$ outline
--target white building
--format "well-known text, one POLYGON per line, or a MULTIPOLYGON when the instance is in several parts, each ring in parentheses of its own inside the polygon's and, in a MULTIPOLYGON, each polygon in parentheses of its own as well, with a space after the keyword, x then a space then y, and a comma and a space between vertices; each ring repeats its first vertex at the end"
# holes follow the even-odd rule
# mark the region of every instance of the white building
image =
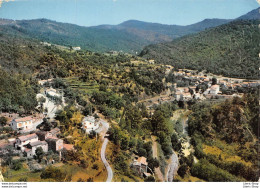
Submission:
POLYGON ((40 148, 41 147, 44 153, 48 152, 48 145, 46 141, 34 141, 36 142, 32 142, 25 146, 27 147, 24 147, 24 151, 26 152, 27 157, 33 157, 36 153, 37 148, 40 148))
POLYGON ((25 147, 23 147, 30 143, 32 143, 38 141, 38 136, 34 133, 32 134, 30 134, 25 136, 21 136, 16 139, 15 146, 16 149, 23 151, 25 150, 25 147))
POLYGON ((73 50, 77 51, 82 49, 80 48, 82 47, 73 47, 73 50))
POLYGON ((92 131, 93 129, 93 131, 97 130, 100 126, 101 124, 99 120, 92 116, 88 116, 84 118, 82 122, 82 128, 86 133, 90 133, 90 131, 92 131))
POLYGON ((41 85, 43 85, 48 82, 51 83, 52 81, 52 79, 47 79, 49 80, 40 80, 37 82, 41 85))
POLYGON ((177 90, 174 94, 174 98, 178 101, 179 101, 183 99, 183 95, 182 92, 178 91, 177 90))
POLYGON ((11 126, 13 130, 30 130, 34 129, 33 122, 33 118, 29 116, 27 117, 15 119, 12 120, 11 125, 11 126))
POLYGON ((209 94, 216 95, 219 93, 220 89, 219 85, 212 85, 210 89, 209 94))
POLYGON ((48 95, 52 97, 59 97, 62 95, 58 94, 56 90, 52 88, 49 88, 51 89, 47 89, 45 92, 47 96, 48 95))

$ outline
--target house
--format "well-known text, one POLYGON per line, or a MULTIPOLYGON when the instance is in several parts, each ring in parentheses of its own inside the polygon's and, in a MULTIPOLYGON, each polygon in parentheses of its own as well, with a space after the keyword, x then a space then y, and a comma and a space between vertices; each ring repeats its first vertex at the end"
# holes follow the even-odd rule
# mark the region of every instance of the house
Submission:
POLYGON ((60 93, 59 95, 56 90, 52 88, 48 89, 45 91, 46 96, 55 97, 60 97, 60 93))
POLYGON ((249 86, 252 87, 256 87, 260 85, 260 83, 256 82, 249 82, 249 86))
POLYGON ((216 95, 219 93, 220 89, 219 85, 212 85, 210 89, 209 94, 216 95))
POLYGON ((77 51, 81 50, 81 47, 72 47, 73 50, 77 51))
POLYGON ((183 92, 184 90, 184 93, 188 93, 189 92, 189 88, 184 88, 183 92))
POLYGON ((174 98, 178 101, 182 100, 183 95, 182 92, 178 91, 176 91, 174 95, 174 98))
POLYGON ((56 136, 60 133, 60 129, 59 128, 55 128, 49 131, 37 131, 36 133, 39 139, 39 140, 43 141, 50 137, 58 137, 56 136))
POLYGON ((56 127, 56 128, 53 129, 49 131, 50 134, 54 137, 55 137, 60 133, 60 129, 56 127))
POLYGON ((40 141, 44 141, 45 140, 49 137, 50 137, 54 136, 49 132, 45 131, 37 131, 36 133, 40 141))
POLYGON ((21 136, 16 139, 15 146, 16 149, 24 151, 24 146, 30 143, 38 141, 38 136, 34 133, 32 134, 30 134, 25 136, 21 136))
POLYGON ((59 139, 56 137, 50 137, 46 139, 46 141, 48 144, 49 151, 50 150, 54 151, 52 152, 57 152, 62 150, 63 148, 63 140, 59 139))
POLYGON ((148 60, 149 64, 155 64, 155 60, 149 60, 149 62, 148 60))
POLYGON ((182 97, 184 101, 187 101, 192 99, 192 95, 189 93, 183 93, 183 96, 182 97))
POLYGON ((48 145, 46 141, 34 141, 36 142, 32 142, 28 144, 24 147, 24 152, 25 152, 27 157, 29 157, 29 158, 34 156, 35 154, 36 156, 36 152, 37 148, 40 148, 41 147, 44 153, 48 152, 48 145))
POLYGON ((146 174, 147 174, 147 170, 148 166, 147 159, 144 157, 140 157, 136 159, 135 159, 133 163, 132 162, 132 167, 135 171, 141 175, 146 174))
POLYGON ((101 125, 99 120, 92 116, 88 116, 84 118, 82 122, 82 128, 86 133, 90 133, 90 131, 94 131, 98 129, 100 126, 101 125))
POLYGON ((40 80, 38 81, 39 85, 43 85, 42 86, 46 83, 48 82, 51 83, 52 81, 52 79, 47 79, 49 80, 40 80))
POLYGON ((35 129, 33 125, 33 118, 30 116, 26 116, 28 117, 13 119, 11 122, 11 128, 14 130, 31 130, 35 129))

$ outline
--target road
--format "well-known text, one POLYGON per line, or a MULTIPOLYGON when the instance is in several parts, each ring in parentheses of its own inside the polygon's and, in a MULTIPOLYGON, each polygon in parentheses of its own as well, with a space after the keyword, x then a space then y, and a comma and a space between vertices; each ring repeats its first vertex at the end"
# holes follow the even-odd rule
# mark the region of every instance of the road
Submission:
POLYGON ((113 178, 113 173, 112 169, 109 164, 107 160, 106 159, 105 154, 107 145, 109 140, 105 137, 106 135, 107 130, 108 132, 109 127, 109 123, 102 118, 105 118, 101 115, 103 114, 98 114, 102 119, 100 120, 102 125, 100 129, 99 133, 104 140, 102 145, 101 152, 101 159, 103 163, 106 168, 107 172, 107 178, 106 182, 111 182, 113 178))
MULTIPOLYGON (((153 135, 152 137, 153 145, 152 144, 153 154, 153 158, 157 158, 158 159, 157 144, 156 139, 153 135)), ((158 167, 154 169, 155 174, 158 179, 160 182, 164 182, 164 177, 159 167, 158 167)))
POLYGON ((113 177, 113 173, 112 169, 106 159, 105 154, 106 148, 108 143, 108 139, 106 138, 104 138, 104 141, 102 145, 101 152, 101 159, 105 166, 107 170, 108 175, 107 178, 106 182, 111 182, 113 177))
POLYGON ((173 151, 173 153, 171 157, 170 164, 169 163, 168 168, 166 176, 167 180, 165 181, 169 182, 172 182, 175 175, 176 175, 178 169, 179 161, 178 163, 178 158, 177 154, 173 151))

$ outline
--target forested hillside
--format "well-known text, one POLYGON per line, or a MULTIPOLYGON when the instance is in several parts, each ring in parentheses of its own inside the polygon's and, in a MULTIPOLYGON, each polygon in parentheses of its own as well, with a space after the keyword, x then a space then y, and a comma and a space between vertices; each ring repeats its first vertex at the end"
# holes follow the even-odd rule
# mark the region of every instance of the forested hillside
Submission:
POLYGON ((0 31, 0 64, 1 68, 9 72, 16 72, 31 73, 32 69, 38 62, 40 58, 44 53, 49 51, 49 49, 40 44, 39 41, 38 41, 31 39, 25 39, 21 37, 7 34, 4 32, 0 31))
POLYGON ((187 26, 167 25, 150 23, 137 21, 128 21, 118 25, 106 25, 90 27, 86 27, 78 26, 73 24, 61 23, 45 19, 27 20, 15 21, 2 19, 0 22, 0 31, 22 37, 39 39, 39 40, 61 45, 70 46, 80 46, 82 49, 102 52, 112 50, 134 53, 137 51, 140 52, 145 45, 161 42, 170 41, 173 39, 189 34, 201 31, 207 28, 217 26, 229 22, 230 20, 215 19, 199 22, 199 23, 187 26))
POLYGON ((258 93, 256 90, 255 92, 246 94, 243 98, 234 98, 233 100, 214 105, 205 103, 197 104, 192 107, 192 114, 190 114, 188 132, 191 137, 191 141, 195 149, 195 156, 201 161, 193 166, 191 170, 191 175, 210 181, 258 181, 259 177, 258 158, 257 160, 258 144, 257 140, 259 132, 259 118, 258 93))
POLYGON ((185 68, 201 70, 206 70, 209 72, 226 76, 244 78, 257 79, 258 75, 259 57, 258 58, 260 39, 259 24, 259 20, 244 21, 238 20, 215 28, 209 29, 200 33, 180 38, 168 43, 164 43, 148 46, 142 51, 140 55, 145 58, 154 59, 159 63, 170 64, 178 68, 185 68))

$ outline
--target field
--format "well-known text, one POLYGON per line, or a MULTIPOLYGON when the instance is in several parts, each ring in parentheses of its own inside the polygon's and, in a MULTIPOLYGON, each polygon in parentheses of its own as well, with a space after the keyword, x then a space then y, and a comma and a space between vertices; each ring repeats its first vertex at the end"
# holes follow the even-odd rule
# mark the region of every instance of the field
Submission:
MULTIPOLYGON (((93 169, 91 165, 85 169, 81 167, 80 167, 76 164, 67 164, 59 163, 54 165, 54 166, 59 167, 60 170, 64 170, 65 171, 69 174, 71 175, 71 180, 72 182, 76 182, 80 179, 84 180, 82 181, 87 181, 87 179, 92 178, 94 182, 103 182, 106 180, 106 176, 107 176, 105 168, 102 163, 97 163, 98 165, 98 170, 93 169)), ((20 170, 16 171, 9 169, 8 168, 9 178, 5 177, 5 181, 10 182, 15 182, 19 181, 19 179, 27 178, 28 183, 29 182, 51 182, 55 180, 51 179, 41 179, 40 174, 41 176, 41 172, 30 172, 27 165, 23 162, 23 166, 20 170)))

